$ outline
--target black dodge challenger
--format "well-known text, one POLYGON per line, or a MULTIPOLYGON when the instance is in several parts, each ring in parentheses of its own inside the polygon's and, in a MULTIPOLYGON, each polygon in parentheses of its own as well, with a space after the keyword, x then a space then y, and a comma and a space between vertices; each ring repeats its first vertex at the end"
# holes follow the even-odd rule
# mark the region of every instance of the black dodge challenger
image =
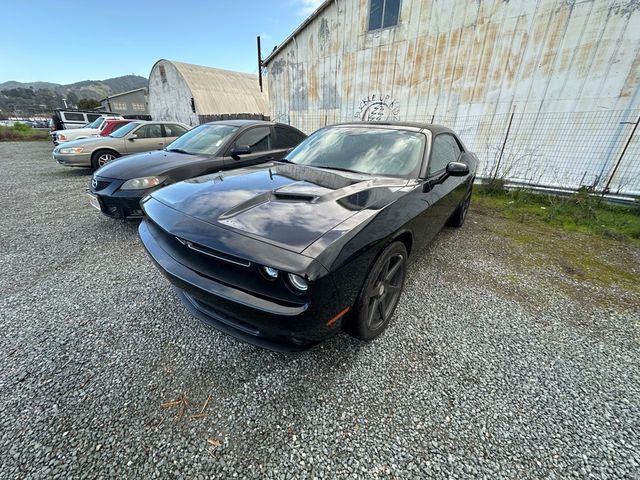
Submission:
POLYGON ((468 151, 453 131, 441 126, 409 123, 353 123, 326 127, 314 133, 281 160, 187 180, 153 192, 141 201, 145 217, 139 228, 140 237, 152 259, 173 285, 187 309, 202 321, 247 342, 276 350, 303 350, 343 329, 361 339, 368 340, 380 334, 390 321, 404 287, 408 257, 432 239, 446 223, 462 226, 470 201, 478 157, 468 151))

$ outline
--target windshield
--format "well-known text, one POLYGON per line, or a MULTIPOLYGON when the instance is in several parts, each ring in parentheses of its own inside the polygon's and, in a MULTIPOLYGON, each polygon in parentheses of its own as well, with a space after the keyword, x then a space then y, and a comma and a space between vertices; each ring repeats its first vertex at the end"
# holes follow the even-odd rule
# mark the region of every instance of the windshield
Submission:
POLYGON ((185 133, 167 146, 165 150, 172 151, 179 151, 183 153, 198 155, 216 155, 238 128, 239 127, 217 124, 203 124, 185 133))
POLYGON ((86 128, 96 128, 96 129, 100 127, 104 120, 104 118, 100 117, 95 120, 87 125, 86 128))
POLYGON ((302 165, 348 170, 373 175, 404 177, 418 176, 425 145, 425 136, 420 133, 402 130, 358 127, 334 127, 321 130, 311 135, 290 153, 286 157, 290 162, 302 165))
POLYGON ((128 134, 130 132, 135 128, 141 124, 136 122, 131 122, 113 131, 110 135, 112 137, 117 138, 121 138, 128 134))

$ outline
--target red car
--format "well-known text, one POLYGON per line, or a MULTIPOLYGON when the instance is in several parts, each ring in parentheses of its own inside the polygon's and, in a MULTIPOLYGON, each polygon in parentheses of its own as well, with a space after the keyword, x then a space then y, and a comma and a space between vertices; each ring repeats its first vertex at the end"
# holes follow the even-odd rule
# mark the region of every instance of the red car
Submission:
POLYGON ((116 119, 112 120, 107 120, 104 128, 100 133, 101 136, 107 136, 122 126, 129 123, 133 121, 132 119, 116 119))

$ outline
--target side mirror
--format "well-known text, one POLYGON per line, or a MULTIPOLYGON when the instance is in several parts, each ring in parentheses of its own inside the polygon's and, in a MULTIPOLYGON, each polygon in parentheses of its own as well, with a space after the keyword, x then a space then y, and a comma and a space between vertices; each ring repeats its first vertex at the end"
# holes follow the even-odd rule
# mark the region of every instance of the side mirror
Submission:
POLYGON ((446 167, 446 173, 451 176, 458 177, 465 176, 469 174, 469 168, 467 164, 460 162, 449 162, 446 167))
POLYGON ((129 142, 130 141, 134 141, 137 137, 138 138, 137 134, 133 134, 128 137, 129 142))
POLYGON ((240 159, 240 156, 243 155, 252 154, 251 147, 247 145, 237 145, 231 150, 230 154, 232 158, 236 160, 240 159))

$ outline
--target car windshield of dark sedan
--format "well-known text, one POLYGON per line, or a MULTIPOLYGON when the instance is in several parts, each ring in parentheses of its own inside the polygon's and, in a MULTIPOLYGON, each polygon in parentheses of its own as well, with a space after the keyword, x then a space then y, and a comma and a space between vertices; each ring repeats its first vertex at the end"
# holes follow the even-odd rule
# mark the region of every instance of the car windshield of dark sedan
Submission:
POLYGON ((373 175, 405 177, 417 176, 423 155, 425 142, 425 137, 422 133, 393 129, 353 127, 336 127, 321 130, 313 134, 287 155, 287 160, 293 163, 321 168, 344 170, 373 175))
POLYGON ((121 138, 128 134, 129 133, 135 128, 139 126, 140 124, 136 122, 132 122, 125 125, 112 132, 109 136, 112 137, 117 138, 121 138))
POLYGON ((185 133, 167 146, 165 150, 196 155, 216 155, 238 128, 234 126, 215 124, 203 124, 185 133))

